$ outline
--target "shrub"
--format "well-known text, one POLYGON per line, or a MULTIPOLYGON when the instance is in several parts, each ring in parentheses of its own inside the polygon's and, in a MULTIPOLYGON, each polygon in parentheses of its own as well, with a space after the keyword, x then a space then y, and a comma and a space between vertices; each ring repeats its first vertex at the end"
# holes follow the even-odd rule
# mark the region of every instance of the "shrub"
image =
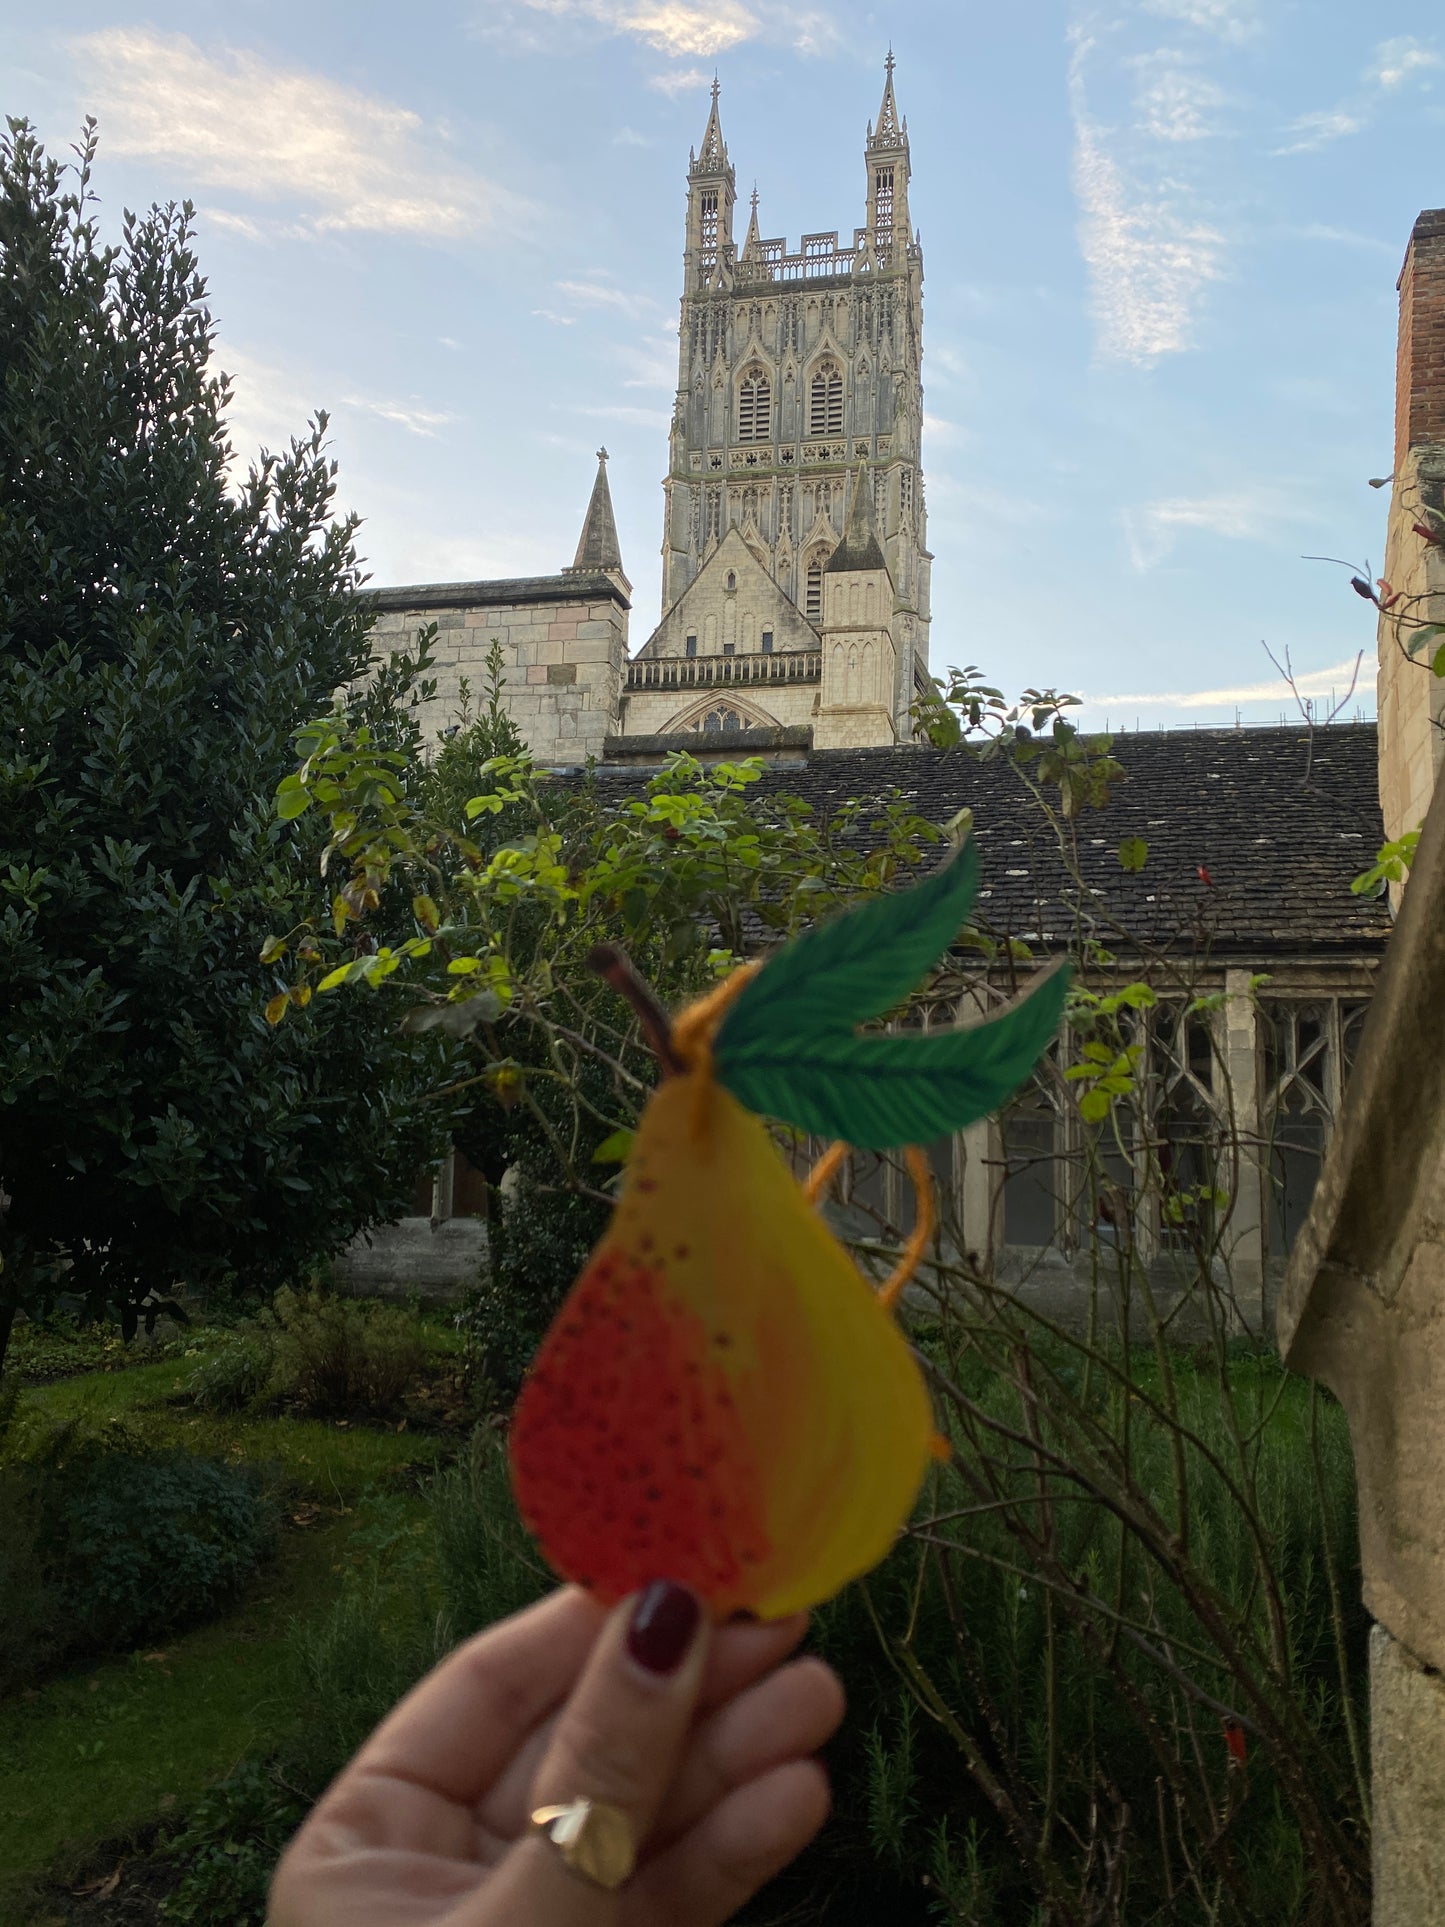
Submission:
POLYGON ((65 1645, 72 1650, 126 1649, 175 1627, 214 1614, 229 1602, 272 1550, 275 1518, 255 1472, 179 1453, 147 1458, 122 1453, 86 1454, 61 1465, 15 1469, 23 1484, 27 1469, 44 1516, 39 1551, 55 1592, 65 1645))
POLYGON ((395 1413, 424 1370, 427 1355, 416 1316, 398 1308, 345 1300, 314 1287, 302 1293, 283 1290, 274 1301, 276 1391, 295 1400, 305 1412, 318 1417, 386 1417, 395 1413))
POLYGON ((44 1565, 40 1548, 42 1511, 35 1483, 8 1469, 0 1472, 0 1698, 35 1676, 54 1655, 60 1642, 58 1601, 44 1565))
POLYGON ((254 1324, 228 1332, 189 1377, 186 1388, 196 1405, 209 1412, 236 1413, 261 1401, 271 1383, 275 1367, 275 1346, 270 1334, 254 1324))
POLYGON ((305 1814, 305 1801, 279 1779, 271 1761, 244 1760, 225 1780, 204 1792, 191 1810, 182 1829, 169 1838, 156 1856, 160 1861, 179 1862, 183 1869, 179 1883, 159 1907, 163 1919, 195 1927, 261 1927, 265 1919, 269 1881, 280 1851, 305 1814))
POLYGON ((597 1240, 606 1220, 606 1210, 591 1199, 542 1189, 520 1172, 515 1190, 503 1194, 498 1248, 490 1271, 458 1315, 457 1324, 480 1363, 481 1371, 499 1394, 513 1398, 545 1332, 597 1240))

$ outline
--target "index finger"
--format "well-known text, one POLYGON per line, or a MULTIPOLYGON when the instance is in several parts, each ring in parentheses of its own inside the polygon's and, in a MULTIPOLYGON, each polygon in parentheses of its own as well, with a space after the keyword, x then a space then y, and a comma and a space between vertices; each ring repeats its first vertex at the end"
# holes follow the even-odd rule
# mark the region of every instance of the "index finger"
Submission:
POLYGON ((395 1776, 459 1805, 472 1805, 502 1772, 523 1739, 570 1695, 608 1614, 579 1588, 567 1586, 530 1608, 468 1640, 418 1684, 386 1718, 356 1756, 348 1772, 395 1776))

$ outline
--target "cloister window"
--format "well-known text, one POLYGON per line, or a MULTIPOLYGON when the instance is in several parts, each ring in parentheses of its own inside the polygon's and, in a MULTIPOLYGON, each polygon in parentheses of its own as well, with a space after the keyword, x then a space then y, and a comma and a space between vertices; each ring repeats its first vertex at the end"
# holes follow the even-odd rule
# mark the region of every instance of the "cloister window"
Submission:
POLYGON ((760 371, 751 371, 741 382, 738 393, 738 441, 743 442, 761 442, 771 439, 772 425, 771 383, 767 375, 760 371))
POLYGON ((1268 1237, 1272 1256, 1287 1255, 1306 1216, 1321 1169, 1327 1137, 1341 1101, 1365 1015, 1365 1004, 1332 999, 1293 1003, 1271 1002, 1260 1013, 1263 1053, 1263 1125, 1267 1141, 1268 1237))
POLYGON ((811 378, 810 389, 809 434, 815 436, 841 434, 843 425, 843 375, 835 362, 826 361, 821 363, 811 378))
POLYGON ((1039 1248, 1055 1244, 1059 1227, 1058 1186, 1055 1160, 1059 1150, 1057 1116, 1046 1094, 1035 1084, 1012 1106, 1001 1121, 1005 1170, 1003 1185, 1003 1232, 1005 1244, 1039 1248))

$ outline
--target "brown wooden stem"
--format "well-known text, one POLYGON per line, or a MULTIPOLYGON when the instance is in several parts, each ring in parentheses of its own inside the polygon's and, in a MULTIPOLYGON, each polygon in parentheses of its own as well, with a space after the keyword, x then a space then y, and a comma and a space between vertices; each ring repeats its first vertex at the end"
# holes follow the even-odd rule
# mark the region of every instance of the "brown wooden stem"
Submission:
POLYGON ((652 989, 637 972, 630 959, 619 946, 604 944, 596 947, 588 954, 588 965, 631 1005, 640 1023, 643 1033, 665 1076, 682 1074, 684 1067, 673 1050, 670 1021, 652 989))

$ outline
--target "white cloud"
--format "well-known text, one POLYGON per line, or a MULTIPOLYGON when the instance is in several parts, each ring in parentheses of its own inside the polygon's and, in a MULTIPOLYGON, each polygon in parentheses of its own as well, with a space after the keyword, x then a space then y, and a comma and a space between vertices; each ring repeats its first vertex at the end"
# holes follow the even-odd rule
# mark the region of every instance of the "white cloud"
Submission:
POLYGON ((1140 74, 1140 84, 1135 103, 1139 117, 1137 130, 1153 138, 1173 142, 1188 142, 1213 137, 1219 130, 1213 117, 1226 102, 1226 95, 1218 86, 1180 61, 1178 56, 1167 52, 1135 58, 1133 64, 1140 74))
MULTIPOLYGON (((712 58, 753 40, 780 42, 808 55, 826 52, 837 43, 838 33, 831 16, 822 9, 773 2, 757 11, 742 0, 517 0, 505 10, 507 17, 581 21, 630 38, 672 59, 712 58)), ((503 33, 493 0, 492 17, 480 29, 493 38, 503 33)))
POLYGON ((1363 76, 1363 87, 1356 97, 1332 109, 1302 115, 1286 132, 1297 137, 1273 151, 1279 156, 1312 152, 1369 128, 1385 104, 1385 97, 1445 66, 1445 55, 1410 36, 1401 36, 1378 43, 1363 76))
POLYGON ((342 398, 344 407, 356 409, 397 425, 416 435, 427 437, 433 437, 437 429, 459 419, 451 412, 437 411, 387 400, 348 395, 342 398))
POLYGON ((649 295, 635 294, 594 281, 560 280, 555 285, 558 291, 585 307, 609 308, 635 318, 656 310, 656 304, 649 295))
MULTIPOLYGON (((493 183, 457 166, 427 138, 418 114, 309 72, 272 66, 253 54, 239 50, 212 57, 184 35, 164 35, 140 28, 112 28, 74 43, 89 71, 88 90, 113 150, 174 161, 194 183, 309 212, 312 229, 406 234, 419 239, 460 238, 497 225, 500 218, 521 213, 521 201, 493 183)), ((259 227, 245 215, 230 216, 235 232, 259 227)), ((226 211, 211 209, 209 219, 225 224, 226 211)))
POLYGON ((1144 0, 1144 10, 1154 15, 1177 21, 1232 43, 1241 43, 1256 36, 1261 30, 1254 0, 1144 0))
POLYGON ((1289 527, 1312 520, 1295 495, 1280 486, 1260 484, 1209 496, 1168 498, 1121 511, 1121 521, 1134 570, 1145 573, 1166 559, 1181 532, 1199 531, 1229 540, 1274 541, 1289 527))
POLYGON ((1376 49, 1373 64, 1366 77, 1376 86, 1387 91, 1398 88, 1420 73, 1445 66, 1445 59, 1439 51, 1424 45, 1413 37, 1403 36, 1382 42, 1376 49))
POLYGON ((654 50, 672 57, 713 57, 758 36, 761 22, 740 0, 714 0, 714 4, 703 4, 698 0, 521 0, 522 5, 533 13, 556 18, 577 18, 637 39, 654 50))
POLYGON ((576 324, 577 317, 561 314, 553 310, 542 308, 531 311, 534 317, 543 319, 559 326, 570 327, 576 324))
POLYGON ((1089 116, 1083 81, 1083 62, 1093 42, 1078 37, 1069 77, 1075 129, 1074 182, 1080 208, 1079 243, 1090 277, 1099 352, 1106 357, 1146 366, 1164 354, 1181 352, 1191 345, 1194 308, 1205 286, 1220 274, 1221 234, 1185 212, 1177 190, 1165 181, 1152 195, 1134 190, 1105 144, 1104 132, 1089 116))
POLYGON ((683 93, 705 88, 709 83, 711 77, 705 70, 697 68, 671 70, 649 76, 646 83, 649 88, 670 97, 675 97, 683 93))
POLYGON ((611 145, 638 148, 646 148, 652 145, 651 141, 644 135, 627 125, 622 125, 611 138, 611 145))
POLYGON ((1298 138, 1272 151, 1278 156, 1315 151, 1338 140, 1360 132, 1368 123, 1361 114, 1340 109, 1308 113, 1298 118, 1287 131, 1298 138))
MULTIPOLYGON (((1294 701, 1294 692, 1285 680, 1276 680, 1209 690, 1090 695, 1087 699, 1091 706, 1108 708, 1159 707, 1182 709, 1217 708, 1258 702, 1294 701)), ((1356 659, 1351 657, 1338 664, 1296 675, 1295 686, 1301 696, 1320 698, 1340 697, 1348 689, 1356 671, 1356 659)))

